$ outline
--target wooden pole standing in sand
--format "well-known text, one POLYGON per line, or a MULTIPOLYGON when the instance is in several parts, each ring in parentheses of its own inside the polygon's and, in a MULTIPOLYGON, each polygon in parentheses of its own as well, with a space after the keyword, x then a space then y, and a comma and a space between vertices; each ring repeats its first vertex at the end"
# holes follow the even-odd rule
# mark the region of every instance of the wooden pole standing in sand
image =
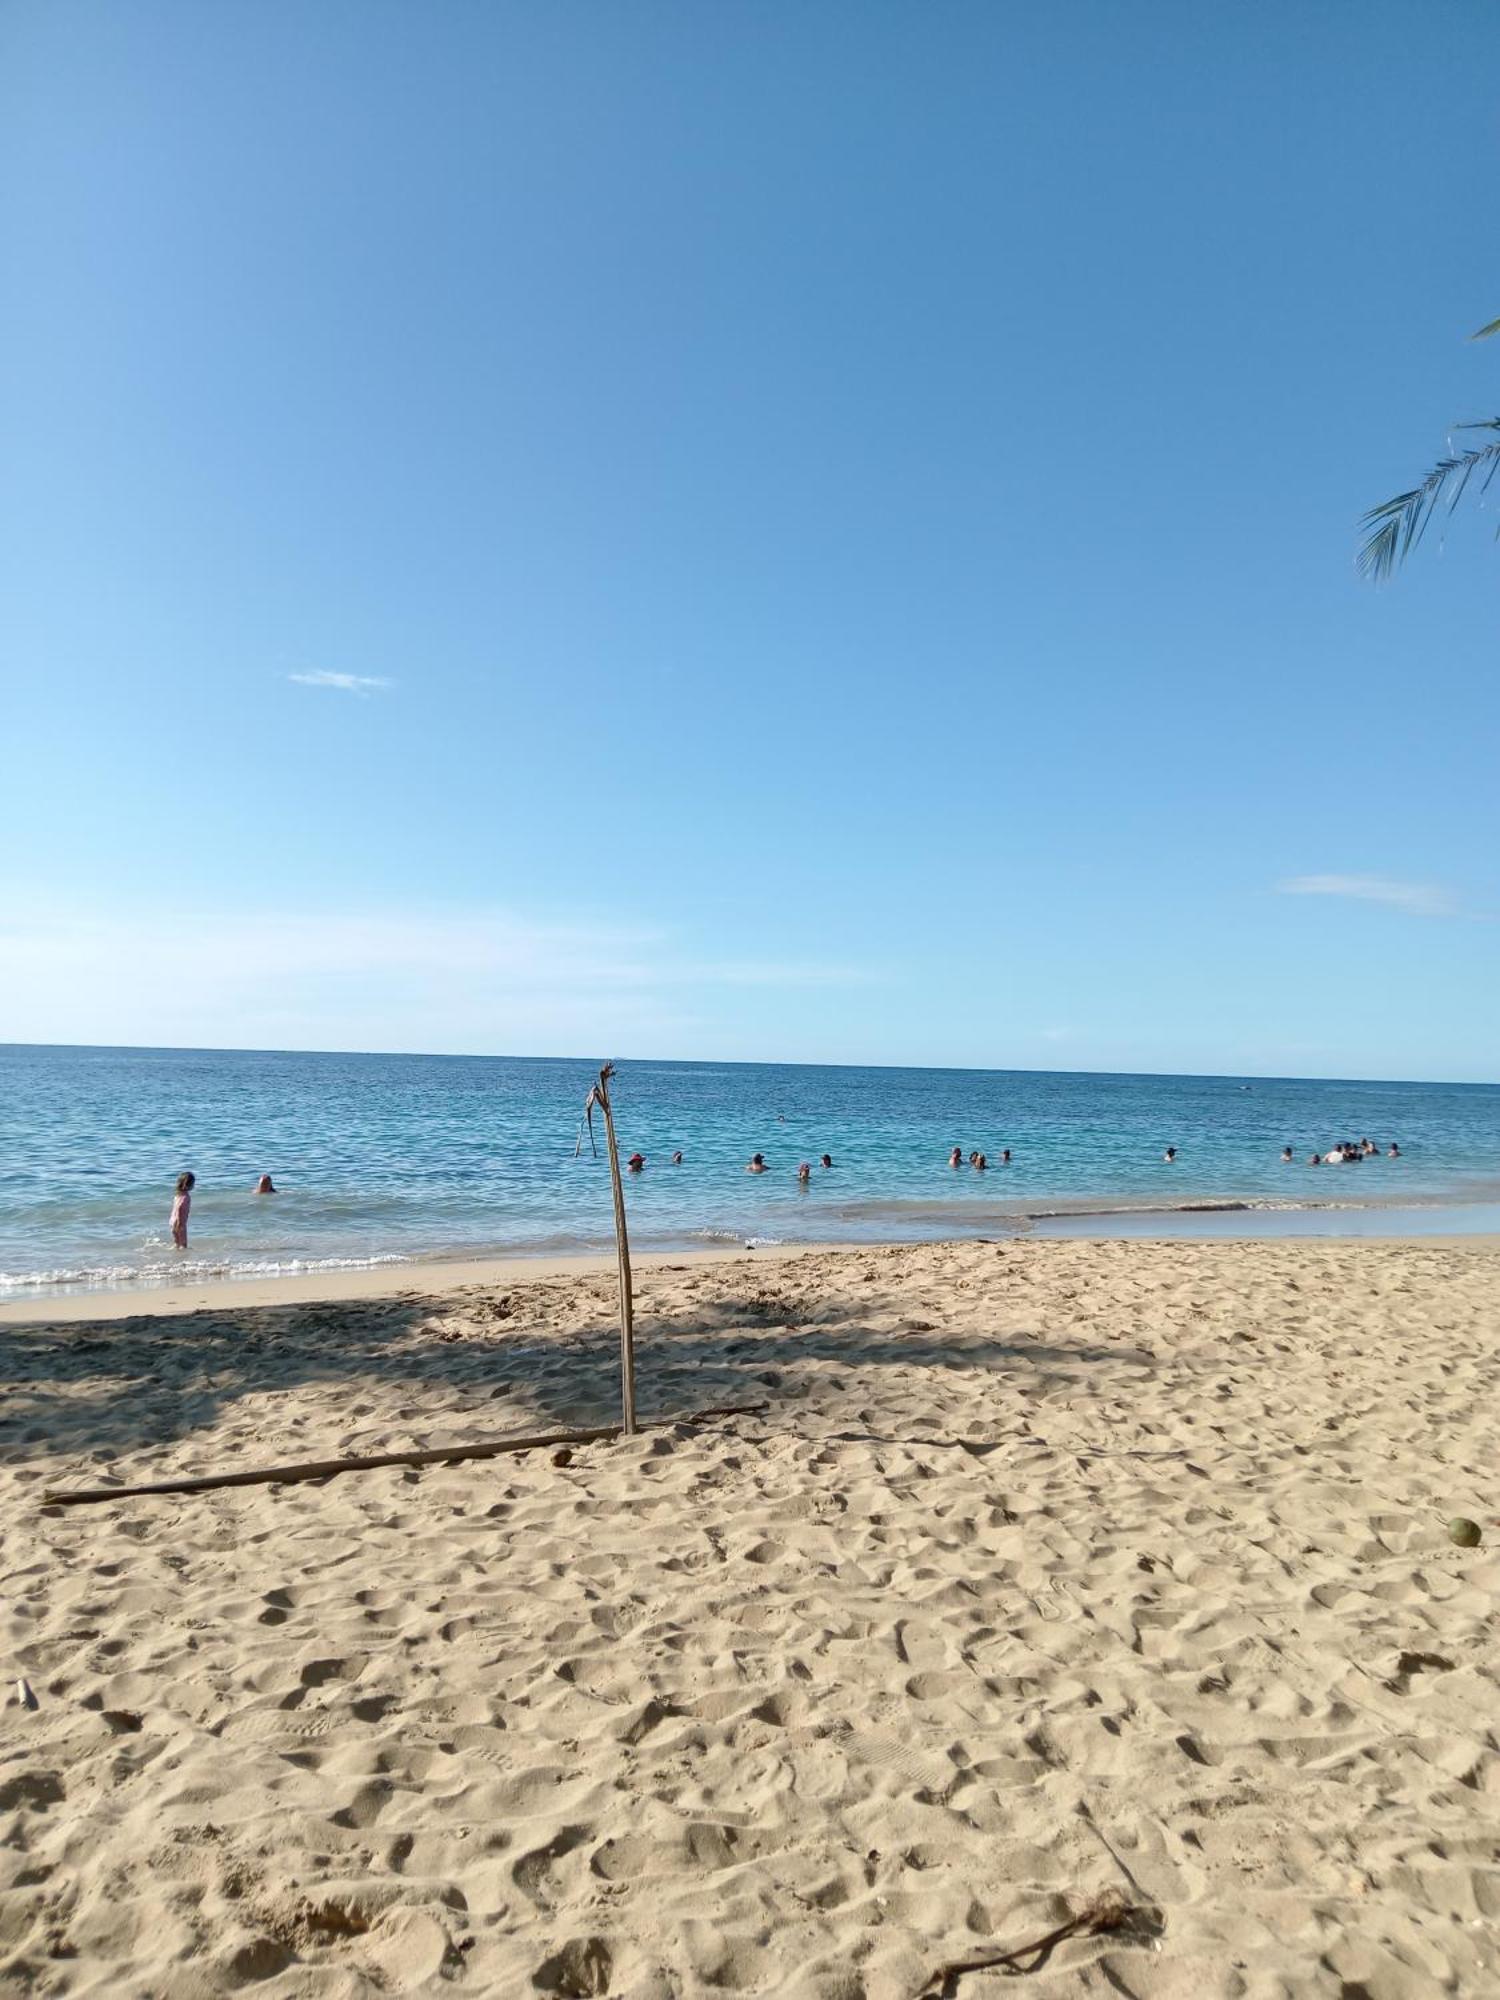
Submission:
POLYGON ((586 1102, 590 1126, 592 1109, 596 1103, 601 1109, 605 1126, 614 1204, 619 1273, 622 1387, 622 1433, 628 1437, 637 1433, 633 1333, 633 1291, 624 1196, 608 1084, 614 1065, 605 1063, 586 1102))

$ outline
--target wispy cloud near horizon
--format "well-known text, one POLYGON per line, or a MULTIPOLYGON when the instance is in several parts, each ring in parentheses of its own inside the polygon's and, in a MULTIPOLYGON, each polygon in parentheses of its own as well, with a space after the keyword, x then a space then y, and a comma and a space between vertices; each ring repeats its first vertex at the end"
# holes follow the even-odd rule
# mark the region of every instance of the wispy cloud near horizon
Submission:
POLYGON ((1333 897, 1380 904, 1410 915, 1431 918, 1451 918, 1463 915, 1457 895, 1444 885, 1406 881, 1370 875, 1329 873, 1294 877, 1277 884, 1279 894, 1333 897))
POLYGON ((539 920, 505 909, 213 913, 157 909, 124 914, 97 910, 8 912, 0 921, 0 1040, 125 1041, 193 1045, 566 1053, 579 1047, 682 1046, 741 993, 754 1021, 762 1004, 789 1007, 824 988, 868 986, 877 975, 859 966, 779 957, 716 959, 688 950, 687 940, 647 923, 539 920))
POLYGON ((324 670, 289 673, 286 678, 289 682, 312 687, 328 688, 363 696, 372 691, 389 689, 395 684, 387 678, 324 670))

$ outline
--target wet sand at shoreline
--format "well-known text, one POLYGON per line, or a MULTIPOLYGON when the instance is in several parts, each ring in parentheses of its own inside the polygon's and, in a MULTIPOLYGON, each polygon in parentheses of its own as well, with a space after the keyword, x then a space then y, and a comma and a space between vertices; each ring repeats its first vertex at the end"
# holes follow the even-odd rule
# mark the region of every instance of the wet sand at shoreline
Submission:
MULTIPOLYGON (((373 1266, 244 1278, 228 1276, 191 1282, 41 1293, 28 1289, 0 1296, 0 1326, 53 1324, 210 1311, 239 1311, 265 1306, 446 1295, 472 1286, 522 1284, 558 1277, 590 1277, 617 1268, 612 1249, 564 1256, 514 1254, 453 1259, 392 1261, 373 1266)), ((961 1239, 975 1245, 1055 1239, 1086 1241, 1409 1241, 1500 1247, 1500 1207, 1491 1204, 1329 1211, 1258 1211, 1225 1202, 1171 1211, 1048 1212, 1031 1229, 1002 1237, 961 1239)), ((936 1246, 828 1242, 757 1247, 728 1243, 713 1248, 635 1252, 632 1267, 638 1272, 738 1262, 791 1260, 840 1250, 878 1254, 886 1249, 936 1246)))

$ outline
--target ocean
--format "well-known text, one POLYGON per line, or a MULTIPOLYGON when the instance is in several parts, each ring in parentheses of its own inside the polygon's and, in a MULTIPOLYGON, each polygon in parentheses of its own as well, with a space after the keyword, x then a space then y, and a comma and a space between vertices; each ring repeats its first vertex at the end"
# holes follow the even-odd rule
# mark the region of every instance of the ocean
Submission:
MULTIPOLYGON (((613 1094, 623 1154, 640 1150, 648 1165, 626 1182, 632 1245, 644 1249, 1046 1233, 1344 1232, 1500 1227, 1500 1085, 700 1063, 622 1063, 613 1094), (1307 1154, 1368 1135, 1383 1153, 1359 1166, 1309 1169, 1307 1154), (953 1146, 988 1154, 988 1174, 946 1165, 953 1146), (771 1170, 759 1178, 742 1171, 757 1150, 771 1170), (802 1159, 815 1168, 806 1190, 794 1178, 802 1159)), ((613 1240, 606 1161, 574 1150, 595 1065, 587 1060, 0 1046, 0 1298, 192 1280, 268 1276, 486 1253, 564 1254, 606 1248, 613 1240), (175 1177, 185 1168, 197 1174, 189 1252, 174 1254, 166 1231, 175 1177), (274 1198, 251 1192, 261 1172, 275 1177, 274 1198)))

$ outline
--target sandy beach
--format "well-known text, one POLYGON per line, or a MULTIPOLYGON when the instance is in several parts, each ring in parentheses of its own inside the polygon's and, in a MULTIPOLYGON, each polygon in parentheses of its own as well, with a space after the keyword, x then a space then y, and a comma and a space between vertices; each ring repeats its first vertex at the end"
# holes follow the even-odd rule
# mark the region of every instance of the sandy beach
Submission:
POLYGON ((742 1414, 568 1450, 73 1508, 43 1505, 44 1491, 609 1422, 617 1392, 613 1272, 379 1273, 359 1297, 138 1299, 5 1326, 0 1439, 8 1687, 0 1746, 0 1991, 17 1994, 355 1996, 429 1992, 910 2000, 930 1990, 983 2000, 1016 1987, 1049 1994, 1422 1996, 1500 1991, 1500 1803, 1496 1360, 1500 1249, 1492 1243, 1030 1241, 653 1260, 640 1274, 639 1369, 647 1418, 750 1403, 742 1414), (1124 1927, 1063 1937, 1037 1959, 947 1976, 944 1965, 1037 1940, 1106 1895, 1124 1927), (1445 1523, 1459 1513, 1481 1522, 1484 1546, 1453 1547, 1445 1523))

